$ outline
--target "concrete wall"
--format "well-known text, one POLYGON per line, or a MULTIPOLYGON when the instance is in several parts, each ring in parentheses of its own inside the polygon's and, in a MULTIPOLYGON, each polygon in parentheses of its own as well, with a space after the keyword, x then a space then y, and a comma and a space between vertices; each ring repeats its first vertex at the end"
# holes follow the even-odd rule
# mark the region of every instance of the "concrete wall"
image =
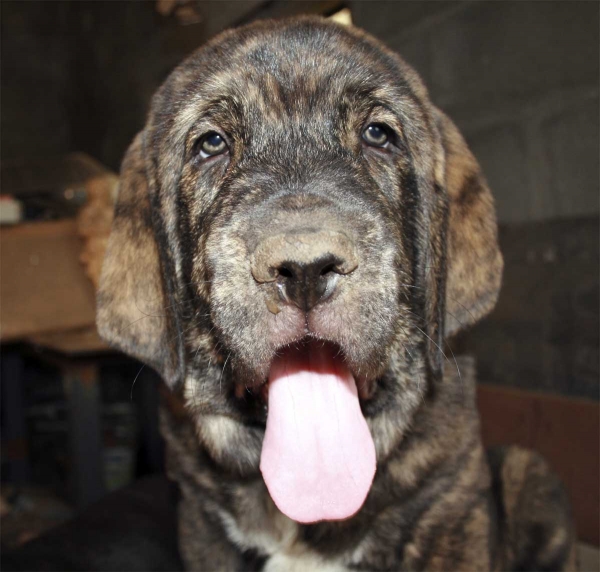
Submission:
POLYGON ((112 168, 117 169, 127 145, 143 124, 151 95, 169 72, 193 47, 181 42, 173 42, 172 37, 179 27, 174 22, 159 18, 152 2, 74 2, 70 1, 34 2, 2 2, 2 99, 1 132, 3 161, 23 161, 54 157, 72 151, 84 151, 112 168))
POLYGON ((452 341, 453 350, 474 355, 477 359, 479 381, 599 400, 600 395, 599 372, 600 355, 598 241, 600 228, 597 217, 591 217, 501 225, 499 240, 505 263, 503 282, 497 306, 490 316, 452 341))
POLYGON ((496 196, 499 219, 504 223, 599 213, 598 173, 599 133, 599 4, 595 2, 560 1, 556 2, 358 2, 352 3, 355 22, 385 41, 417 69, 429 87, 432 99, 456 121, 482 165, 496 196))
POLYGON ((203 0, 197 4, 203 19, 195 25, 181 25, 175 16, 162 16, 157 13, 154 0, 85 0, 2 0, 1 5, 0 34, 2 38, 1 63, 2 113, 0 119, 2 161, 25 162, 30 159, 54 157, 72 151, 86 152, 110 167, 118 170, 124 151, 144 122, 151 96, 172 69, 196 48, 223 29, 253 18, 285 16, 301 12, 321 13, 336 3, 331 0, 305 0, 301 2, 252 0, 203 0))

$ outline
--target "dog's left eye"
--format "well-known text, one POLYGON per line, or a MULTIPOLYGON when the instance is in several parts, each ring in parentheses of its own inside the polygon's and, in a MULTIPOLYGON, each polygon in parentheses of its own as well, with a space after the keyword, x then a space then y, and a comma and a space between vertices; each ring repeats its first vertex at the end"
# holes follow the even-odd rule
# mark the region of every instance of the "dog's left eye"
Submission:
POLYGON ((389 128, 382 124, 375 123, 367 125, 362 134, 362 138, 365 143, 370 146, 382 148, 386 148, 390 141, 390 135, 389 128))
POLYGON ((204 159, 225 153, 228 149, 227 143, 222 136, 215 132, 209 132, 198 140, 195 146, 197 150, 197 154, 204 159))

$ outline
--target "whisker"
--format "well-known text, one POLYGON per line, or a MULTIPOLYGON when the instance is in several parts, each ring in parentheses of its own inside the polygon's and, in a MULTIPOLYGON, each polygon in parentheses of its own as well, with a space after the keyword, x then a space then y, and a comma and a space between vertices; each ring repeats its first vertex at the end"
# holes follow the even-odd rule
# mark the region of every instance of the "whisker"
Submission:
MULTIPOLYGON (((409 355, 414 364, 415 363, 416 363, 415 359, 413 355, 408 348, 407 345, 402 342, 400 342, 403 348, 409 355)), ((421 393, 421 384, 423 380, 422 372, 419 372, 419 374, 417 380, 417 388, 421 393)), ((423 400, 424 399, 422 394, 421 396, 423 400)))
MULTIPOLYGON (((436 346, 447 361, 450 361, 440 346, 429 336, 422 329, 415 325, 415 329, 416 328, 436 346)), ((453 359, 456 366, 460 382, 461 382, 462 385, 462 378, 458 364, 453 352, 452 352, 451 348, 449 348, 452 353, 453 359)))
MULTIPOLYGON (((478 320, 476 318, 470 310, 470 309, 465 306, 455 298, 446 293, 446 296, 459 305, 470 315, 474 322, 478 320)), ((427 290, 425 288, 410 284, 402 283, 402 286, 409 288, 412 288, 422 290, 425 292, 427 290)), ((446 309, 446 312, 458 322, 463 328, 465 327, 464 323, 460 320, 453 314, 446 309)))
MULTIPOLYGON (((143 314, 142 318, 135 320, 132 324, 136 322, 145 317, 152 317, 163 318, 167 317, 167 314, 150 314, 143 311, 139 306, 136 299, 135 304, 136 308, 139 312, 143 314)), ((175 306, 184 303, 182 302, 175 302, 169 305, 162 308, 162 310, 167 310, 175 306)), ((186 316, 182 314, 181 317, 187 318, 191 318, 193 316, 186 316)))
POLYGON ((231 353, 230 351, 224 363, 219 380, 219 393, 221 393, 222 386, 221 385, 222 378, 228 361, 231 355, 231 353))
POLYGON ((130 401, 134 400, 133 399, 133 390, 136 382, 143 369, 146 367, 146 364, 143 364, 135 377, 132 384, 130 392, 130 401))
POLYGON ((118 331, 117 333, 119 334, 125 331, 125 330, 133 325, 138 322, 148 317, 148 316, 145 315, 131 322, 119 330, 118 331))

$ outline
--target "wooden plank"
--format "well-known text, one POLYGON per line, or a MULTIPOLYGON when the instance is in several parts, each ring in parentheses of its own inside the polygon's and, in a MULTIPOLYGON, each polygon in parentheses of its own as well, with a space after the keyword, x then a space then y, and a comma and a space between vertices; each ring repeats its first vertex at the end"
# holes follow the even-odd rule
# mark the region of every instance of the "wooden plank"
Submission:
POLYGON ((87 328, 36 334, 28 337, 27 341, 51 350, 73 357, 85 353, 94 353, 107 351, 111 348, 99 337, 95 326, 91 326, 87 328))
POLYGON ((600 408, 598 402, 482 384, 478 388, 478 404, 481 416, 481 427, 484 444, 488 446, 511 444, 517 444, 537 451, 545 457, 564 482, 570 495, 579 539, 597 545, 600 541, 599 523, 600 519, 600 408))
POLYGON ((2 302, 0 306, 0 340, 4 341, 22 338, 42 332, 93 326, 95 322, 95 295, 92 283, 85 275, 84 269, 79 260, 83 241, 78 237, 74 220, 25 224, 1 230, 0 283, 2 302))

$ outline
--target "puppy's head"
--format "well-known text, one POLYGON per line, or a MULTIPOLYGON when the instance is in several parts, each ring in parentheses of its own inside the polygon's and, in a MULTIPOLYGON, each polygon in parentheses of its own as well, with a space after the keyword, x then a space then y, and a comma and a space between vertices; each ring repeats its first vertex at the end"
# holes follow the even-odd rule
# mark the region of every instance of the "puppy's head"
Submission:
POLYGON ((493 201, 477 164, 454 125, 429 102, 427 92, 413 70, 374 39, 356 30, 309 17, 279 22, 261 22, 220 35, 177 68, 154 97, 147 124, 129 148, 122 167, 120 191, 99 293, 98 324, 107 341, 156 368, 170 385, 181 383, 202 440, 217 461, 244 472, 257 470, 266 412, 264 385, 276 356, 292 347, 322 343, 345 362, 359 389, 361 408, 369 424, 379 459, 383 459, 401 436, 428 387, 441 377, 443 338, 482 317, 495 304, 503 265, 497 246, 493 201))

